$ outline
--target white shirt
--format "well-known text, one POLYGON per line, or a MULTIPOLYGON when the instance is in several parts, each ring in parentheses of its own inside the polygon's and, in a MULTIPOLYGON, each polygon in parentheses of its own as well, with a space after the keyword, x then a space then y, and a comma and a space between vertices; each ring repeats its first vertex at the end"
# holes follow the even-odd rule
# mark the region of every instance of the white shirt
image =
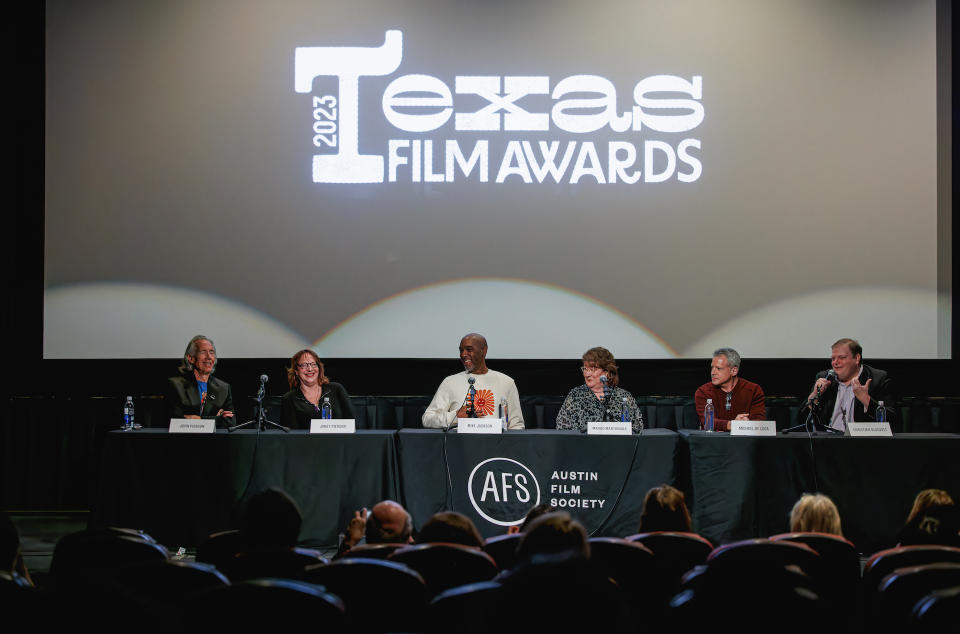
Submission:
POLYGON ((476 402, 477 418, 496 418, 500 416, 500 404, 505 401, 508 417, 508 429, 524 429, 524 425, 517 388, 512 378, 500 372, 489 370, 484 374, 471 374, 465 371, 446 377, 441 383, 431 402, 422 417, 423 427, 445 429, 455 425, 457 420, 456 413, 466 401, 469 389, 468 377, 475 378, 476 402))
MULTIPOLYGON (((847 422, 854 420, 854 408, 857 402, 853 392, 852 382, 852 378, 845 383, 838 383, 838 390, 834 410, 832 414, 830 427, 837 429, 841 431, 845 431, 847 422)), ((858 378, 862 371, 862 366, 856 375, 858 378)))

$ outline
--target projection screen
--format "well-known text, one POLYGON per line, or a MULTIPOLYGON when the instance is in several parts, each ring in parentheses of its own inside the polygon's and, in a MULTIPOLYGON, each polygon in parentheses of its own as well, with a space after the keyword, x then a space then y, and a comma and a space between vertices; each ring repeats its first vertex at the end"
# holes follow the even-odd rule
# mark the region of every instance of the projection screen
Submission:
POLYGON ((703 357, 723 345, 752 357, 822 357, 837 337, 856 336, 873 357, 939 358, 950 357, 949 233, 937 230, 952 202, 939 192, 937 2, 686 0, 675 2, 467 1, 52 0, 47 3, 46 49, 44 358, 174 358, 195 332, 215 337, 221 357, 282 357, 311 346, 323 357, 448 357, 462 333, 480 331, 491 341, 491 357, 574 358, 593 345, 604 345, 623 358, 703 357))

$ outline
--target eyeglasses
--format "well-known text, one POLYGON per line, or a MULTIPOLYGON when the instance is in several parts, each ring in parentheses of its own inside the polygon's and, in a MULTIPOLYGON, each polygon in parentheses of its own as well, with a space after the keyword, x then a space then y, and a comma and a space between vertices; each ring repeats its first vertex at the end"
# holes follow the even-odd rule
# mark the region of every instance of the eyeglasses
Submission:
POLYGON ((584 374, 598 371, 602 371, 602 368, 594 366, 580 366, 579 370, 584 374))
POLYGON ((314 362, 307 362, 305 363, 301 363, 297 364, 297 368, 302 370, 311 369, 316 369, 320 366, 314 362))

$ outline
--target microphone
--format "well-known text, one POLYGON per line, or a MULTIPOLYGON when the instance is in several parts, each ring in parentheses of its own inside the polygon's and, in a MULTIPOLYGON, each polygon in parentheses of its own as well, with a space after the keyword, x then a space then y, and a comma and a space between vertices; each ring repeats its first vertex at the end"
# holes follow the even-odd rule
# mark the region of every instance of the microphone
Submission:
POLYGON ((468 377, 469 391, 469 407, 468 412, 469 418, 476 418, 475 401, 475 397, 476 391, 474 386, 475 382, 475 377, 472 376, 468 377))
MULTIPOLYGON (((818 387, 814 396, 812 400, 808 403, 808 407, 813 408, 818 407, 820 398, 822 394, 822 390, 818 387)), ((836 371, 831 368, 825 377, 828 386, 836 380, 836 371)))

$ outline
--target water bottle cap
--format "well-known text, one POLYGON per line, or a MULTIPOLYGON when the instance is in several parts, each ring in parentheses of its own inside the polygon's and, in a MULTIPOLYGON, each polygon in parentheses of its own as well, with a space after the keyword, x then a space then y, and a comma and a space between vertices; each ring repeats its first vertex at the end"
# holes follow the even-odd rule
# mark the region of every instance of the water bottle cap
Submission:
POLYGON ((712 398, 708 398, 707 401, 708 404, 712 404, 712 398))
POLYGON ((884 406, 884 402, 885 401, 882 400, 878 401, 879 406, 884 406))
POLYGON ((328 397, 324 397, 324 402, 329 402, 330 398, 328 397))

